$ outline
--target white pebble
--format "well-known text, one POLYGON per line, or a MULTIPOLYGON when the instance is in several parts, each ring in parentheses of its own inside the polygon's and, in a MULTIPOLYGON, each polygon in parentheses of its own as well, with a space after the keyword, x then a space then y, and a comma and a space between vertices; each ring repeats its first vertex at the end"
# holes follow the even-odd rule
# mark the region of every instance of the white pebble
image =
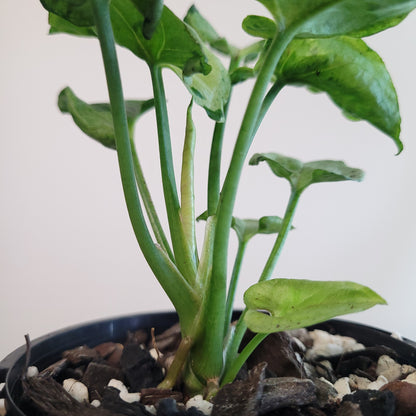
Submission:
POLYGON ((377 364, 376 375, 383 375, 389 382, 394 381, 400 378, 402 373, 401 365, 395 361, 390 357, 386 355, 379 356, 379 359, 377 364))
POLYGON ((350 386, 349 383, 349 379, 348 377, 344 377, 339 379, 334 383, 334 388, 337 390, 338 394, 338 398, 342 399, 346 394, 350 394, 351 392, 350 386))
POLYGON ((211 415, 213 405, 211 402, 204 400, 202 395, 196 395, 189 399, 186 403, 186 409, 193 407, 200 411, 206 415, 211 415))
POLYGON ((124 401, 128 403, 131 403, 140 401, 141 395, 140 393, 136 393, 120 392, 119 397, 124 401))
POLYGON ((410 365, 406 364, 402 365, 401 368, 402 378, 403 376, 405 377, 411 374, 416 372, 416 368, 410 365))
POLYGON ((63 385, 64 389, 76 400, 79 402, 89 402, 88 388, 82 383, 74 379, 71 378, 69 379, 64 380, 63 385))
POLYGON ((361 377, 354 374, 350 374, 349 376, 351 389, 356 390, 363 390, 367 389, 369 384, 371 383, 370 380, 364 377, 361 377))
POLYGON ((145 405, 145 407, 146 411, 152 414, 152 415, 156 415, 157 413, 157 411, 154 405, 145 405))
POLYGON ((409 375, 404 379, 404 381, 412 384, 416 384, 416 373, 413 373, 409 375))
POLYGON ((317 357, 318 356, 328 356, 341 354, 347 352, 359 350, 364 349, 364 346, 351 337, 342 336, 338 335, 332 335, 325 331, 319 330, 315 330, 310 332, 310 336, 313 341, 313 347, 307 351, 306 355, 308 359, 317 357))
POLYGON ((0 416, 6 416, 5 400, 4 399, 0 399, 0 416))
POLYGON ((27 378, 29 378, 37 376, 39 373, 39 371, 37 367, 35 366, 29 366, 26 374, 27 378))
POLYGON ((367 389, 370 390, 378 390, 383 386, 388 383, 388 379, 382 375, 380 375, 376 380, 368 384, 367 389))
POLYGON ((115 388, 121 392, 119 393, 128 393, 128 390, 126 386, 119 380, 115 379, 111 379, 108 384, 109 387, 111 387, 115 388))
POLYGON ((98 400, 96 399, 91 402, 91 406, 98 408, 101 404, 102 403, 98 400))
POLYGON ((149 350, 149 353, 156 362, 160 357, 161 359, 162 355, 159 351, 159 354, 158 351, 154 348, 153 348, 149 350))
POLYGON ((403 339, 400 333, 394 332, 392 334, 391 332, 391 337, 399 340, 403 340, 403 339))

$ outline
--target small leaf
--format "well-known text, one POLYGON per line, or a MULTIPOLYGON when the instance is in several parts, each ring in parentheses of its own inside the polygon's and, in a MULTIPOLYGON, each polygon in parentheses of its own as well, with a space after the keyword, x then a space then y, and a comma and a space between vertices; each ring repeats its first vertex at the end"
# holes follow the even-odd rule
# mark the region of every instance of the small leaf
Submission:
POLYGON ((381 58, 361 40, 345 36, 326 39, 296 39, 290 43, 281 60, 275 72, 277 78, 282 84, 305 85, 317 91, 326 92, 331 98, 343 111, 356 119, 362 119, 369 122, 392 138, 400 151, 403 146, 400 140, 400 115, 397 95, 389 74, 381 58))
POLYGON ((94 16, 93 11, 90 0, 40 0, 43 7, 48 11, 68 21, 74 25, 82 27, 94 25, 94 16))
POLYGON ((230 45, 225 38, 220 36, 215 30, 211 24, 203 17, 194 5, 188 10, 188 11, 184 19, 184 21, 188 24, 197 32, 199 36, 203 41, 207 43, 213 48, 222 53, 226 55, 232 55, 236 52, 236 48, 230 45))
POLYGON ((340 315, 362 311, 378 304, 387 304, 384 299, 367 287, 353 282, 337 281, 316 281, 296 279, 275 279, 254 284, 244 293, 244 301, 248 309, 244 319, 246 324, 251 331, 261 333, 269 333, 290 330, 315 324, 340 315))
POLYGON ((231 82, 227 71, 224 67, 219 59, 211 52, 207 49, 204 49, 209 64, 212 69, 208 75, 198 74, 200 73, 182 77, 184 84, 193 96, 195 102, 206 110, 208 116, 216 121, 221 122, 224 120, 225 108, 230 96, 231 88, 231 82))
POLYGON ((245 67, 239 67, 230 73, 230 77, 232 85, 246 81, 248 79, 255 77, 256 73, 256 72, 253 68, 245 67))
POLYGON ((258 234, 275 234, 281 231, 282 223, 282 218, 277 216, 264 216, 259 219, 240 219, 236 217, 232 217, 232 223, 231 227, 235 230, 237 235, 240 242, 247 242, 253 237, 258 234))
POLYGON ((416 6, 416 0, 288 0, 258 0, 270 11, 278 26, 283 28, 296 27, 297 36, 308 37, 324 37, 340 35, 348 35, 360 37, 372 35, 400 23, 416 6))
MULTIPOLYGON (((143 35, 141 29, 145 18, 131 0, 112 0, 110 6, 111 18, 116 41, 120 45, 125 47, 152 66, 156 65, 170 68, 182 79, 197 104, 202 106, 210 117, 217 121, 222 121, 224 117, 224 109, 229 98, 231 85, 228 73, 218 58, 205 48, 201 40, 193 29, 174 15, 168 8, 164 6, 161 18, 151 40, 147 40, 143 35)), ((76 31, 73 27, 54 21, 54 33, 58 32, 95 36, 94 27, 86 31, 76 31)))
POLYGON ((90 26, 83 27, 75 25, 69 21, 53 13, 49 13, 48 21, 50 26, 49 34, 65 33, 67 34, 79 36, 96 36, 96 31, 95 33, 94 27, 90 26))
POLYGON ((359 181, 363 179, 364 173, 360 169, 347 167, 344 162, 340 161, 325 160, 303 163, 301 161, 274 153, 264 153, 260 154, 255 154, 250 160, 250 165, 257 165, 264 160, 276 176, 284 178, 288 180, 295 191, 301 192, 313 183, 328 182, 344 181, 348 180, 359 181))
POLYGON ((244 31, 249 34, 249 35, 266 39, 272 39, 275 35, 277 30, 276 23, 272 20, 268 18, 261 16, 249 15, 243 20, 242 25, 244 31))
MULTIPOLYGON (((74 121, 81 130, 89 136, 107 147, 114 149, 116 148, 113 120, 109 103, 88 104, 78 98, 68 86, 59 94, 58 103, 59 108, 62 112, 71 114, 74 121)), ((129 127, 132 127, 139 116, 148 110, 153 106, 153 100, 145 101, 126 101, 126 110, 129 127)))

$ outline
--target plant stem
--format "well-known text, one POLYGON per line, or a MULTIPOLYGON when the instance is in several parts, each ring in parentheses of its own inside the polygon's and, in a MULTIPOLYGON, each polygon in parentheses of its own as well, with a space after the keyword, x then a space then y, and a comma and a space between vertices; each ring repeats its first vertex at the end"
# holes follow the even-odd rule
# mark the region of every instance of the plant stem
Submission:
POLYGON ((192 346, 192 339, 189 337, 184 337, 181 342, 175 354, 174 360, 169 368, 165 378, 158 386, 158 388, 163 389, 172 389, 175 385, 179 378, 182 372, 188 356, 190 349, 192 346))
MULTIPOLYGON (((231 98, 231 92, 229 99, 224 108, 224 122, 216 122, 212 139, 210 157, 208 175, 208 203, 207 212, 208 216, 213 216, 216 212, 219 200, 220 190, 220 174, 221 168, 222 146, 229 106, 231 98)), ((238 56, 236 56, 231 58, 229 69, 229 74, 237 67, 240 60, 238 56)))
POLYGON ((277 237, 274 245, 261 275, 259 281, 264 281, 270 279, 278 259, 281 253, 284 244, 291 227, 296 207, 300 197, 301 192, 292 189, 291 195, 283 218, 282 225, 277 237))
POLYGON ((142 169, 137 153, 133 140, 131 140, 131 148, 133 160, 135 174, 136 180, 143 203, 151 226, 157 242, 164 250, 172 261, 174 261, 174 257, 169 245, 168 241, 165 235, 156 212, 142 169))
POLYGON ((160 163, 164 195, 173 249, 177 266, 181 272, 190 283, 194 281, 196 273, 196 266, 193 260, 195 254, 190 252, 190 248, 183 233, 180 217, 180 207, 175 180, 175 176, 173 164, 169 126, 165 95, 161 69, 159 66, 150 66, 151 75, 154 95, 159 144, 160 163))
POLYGON ((257 333, 244 348, 230 367, 226 372, 221 382, 221 387, 228 383, 232 382, 234 380, 242 366, 247 360, 252 353, 258 346, 267 336, 268 334, 257 333))
MULTIPOLYGON (((225 128, 225 122, 220 123, 218 121, 215 125, 211 147, 209 166, 208 185, 208 204, 207 213, 208 217, 214 215, 218 205, 220 190, 220 172, 221 168, 222 146, 225 128)), ((228 112, 226 108, 225 113, 228 112)), ((228 103, 226 107, 228 109, 228 103)))
POLYGON ((247 241, 240 241, 239 243, 237 252, 234 264, 230 282, 228 290, 226 308, 226 316, 224 330, 224 335, 226 335, 228 331, 232 316, 233 310, 234 301, 235 293, 240 272, 241 268, 242 262, 247 245, 247 241))
POLYGON ((297 31, 293 29, 277 34, 271 45, 253 89, 242 123, 236 143, 231 161, 222 190, 217 211, 218 219, 214 243, 212 276, 210 280, 210 285, 207 289, 208 295, 207 307, 204 319, 206 330, 203 336, 203 343, 206 353, 200 353, 203 358, 198 373, 205 378, 220 377, 223 366, 223 333, 226 315, 226 290, 228 243, 234 205, 239 181, 244 162, 253 139, 261 107, 266 90, 280 57, 297 31))
POLYGON ((105 69, 113 119, 120 172, 127 208, 134 232, 140 247, 148 263, 177 310, 182 324, 186 328, 192 327, 192 316, 197 313, 199 306, 198 296, 179 272, 170 266, 168 262, 154 244, 146 224, 143 214, 136 184, 129 132, 127 121, 123 94, 109 10, 109 2, 105 0, 92 0, 92 3, 97 31, 97 35, 100 43, 105 69), (183 302, 185 297, 188 302, 183 302))

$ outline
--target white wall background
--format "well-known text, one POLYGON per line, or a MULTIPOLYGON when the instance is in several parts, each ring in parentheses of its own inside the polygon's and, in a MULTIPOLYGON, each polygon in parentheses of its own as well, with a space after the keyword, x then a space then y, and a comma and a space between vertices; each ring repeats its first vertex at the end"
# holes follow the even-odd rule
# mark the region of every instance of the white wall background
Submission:
MULTIPOLYGON (((0 5, 0 199, 0 358, 22 343, 24 334, 29 333, 33 338, 62 327, 94 319, 145 311, 168 310, 171 306, 139 253, 124 206, 115 153, 91 141, 76 128, 69 116, 61 115, 56 106, 57 93, 68 84, 85 101, 107 101, 107 95, 97 40, 74 38, 64 35, 48 36, 47 14, 36 0, 1 0, 0 5)), ((379 307, 349 318, 398 332, 416 340, 416 224, 415 220, 416 204, 416 83, 414 73, 416 62, 416 17, 414 13, 398 27, 367 40, 385 60, 398 90, 403 120, 401 133, 406 149, 400 156, 394 157, 396 149, 391 140, 365 123, 353 123, 346 120, 324 95, 313 95, 303 89, 289 88, 284 91, 269 113, 251 151, 276 151, 305 161, 328 158, 345 160, 350 165, 364 169, 367 174, 364 182, 315 185, 303 196, 294 222, 297 229, 291 233, 276 272, 277 276, 319 279, 353 280, 369 285, 388 300, 389 307, 379 307)), ((288 193, 287 185, 274 178, 265 167, 247 167, 238 197, 236 215, 243 217, 282 214, 288 193)), ((249 40, 240 28, 240 21, 247 14, 263 13, 262 6, 253 0, 200 1, 196 5, 215 25, 219 32, 241 46, 249 40)), ((156 186, 155 201, 161 207, 153 113, 149 112, 139 123, 138 132, 143 164, 151 185, 156 186)), ((126 96, 130 98, 148 98, 151 94, 146 67, 125 50, 119 50, 126 96)), ((206 168, 212 124, 198 108, 194 116, 201 125, 198 135, 197 182, 200 191, 197 202, 198 212, 205 209, 206 168)), ((174 143, 180 144, 183 138, 184 112, 188 98, 176 77, 165 71, 174 143)), ((248 253, 236 304, 241 307, 243 289, 256 280, 272 238, 258 236, 248 253)), ((225 161, 229 156, 250 84, 236 90, 226 140, 225 161)), ((166 2, 182 17, 192 2, 186 0, 171 0, 166 2)), ((179 160, 180 150, 178 145, 174 157, 179 160)))

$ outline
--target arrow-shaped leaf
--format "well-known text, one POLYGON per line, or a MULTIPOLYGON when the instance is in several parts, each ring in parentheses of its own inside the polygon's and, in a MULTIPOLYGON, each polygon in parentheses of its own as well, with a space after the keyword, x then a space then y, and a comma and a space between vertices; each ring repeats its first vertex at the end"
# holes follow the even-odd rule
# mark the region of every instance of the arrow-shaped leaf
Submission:
POLYGON ((367 36, 381 31, 396 25, 416 7, 416 0, 258 0, 267 8, 275 19, 279 28, 284 29, 291 27, 296 29, 297 36, 308 37, 325 37, 338 35, 367 36))
POLYGON ((257 165, 264 160, 275 175, 287 179, 290 183, 293 189, 301 193, 305 188, 314 183, 327 182, 348 181, 346 180, 362 181, 364 174, 360 169, 348 167, 343 161, 322 160, 304 163, 296 159, 273 153, 264 153, 260 154, 255 154, 250 160, 250 165, 257 165))
POLYGON ((184 19, 184 21, 192 27, 198 34, 202 40, 210 45, 214 49, 226 55, 232 55, 236 52, 236 48, 229 44, 225 38, 220 36, 206 18, 201 15, 197 8, 193 5, 188 11, 184 19))
POLYGON ((362 311, 378 304, 387 304, 384 299, 367 287, 353 282, 337 281, 317 281, 294 279, 275 279, 254 284, 244 293, 244 301, 248 309, 244 319, 248 328, 254 332, 263 333, 269 333, 289 330, 311 325, 341 315, 362 311))
POLYGON ((325 91, 337 105, 345 112, 352 115, 356 119, 366 120, 388 135, 394 140, 400 152, 403 148, 400 138, 400 112, 396 92, 389 74, 381 58, 361 40, 345 36, 325 39, 296 39, 290 43, 281 60, 275 72, 278 82, 285 84, 306 85, 318 91, 325 91))
MULTIPOLYGON (((151 66, 162 66, 172 69, 184 82, 197 104, 201 105, 207 112, 209 116, 218 121, 223 120, 225 106, 228 101, 230 92, 230 81, 227 70, 223 66, 220 60, 207 51, 202 41, 193 29, 173 14, 165 5, 161 16, 150 40, 142 34, 142 28, 145 22, 145 17, 136 5, 144 0, 112 0, 110 6, 111 19, 116 43, 128 49, 151 66)), ((97 36, 93 26, 76 29, 76 23, 66 21, 65 16, 50 16, 51 33, 66 33, 84 36, 97 36)), ((53 13, 55 9, 51 7, 49 10, 53 13)))
MULTIPOLYGON (((74 121, 81 130, 89 136, 107 147, 116 149, 113 122, 110 105, 108 103, 88 104, 77 97, 69 87, 61 91, 58 101, 58 106, 62 112, 71 114, 74 121)), ((131 129, 139 116, 153 107, 153 100, 145 101, 125 101, 128 123, 131 129)))

